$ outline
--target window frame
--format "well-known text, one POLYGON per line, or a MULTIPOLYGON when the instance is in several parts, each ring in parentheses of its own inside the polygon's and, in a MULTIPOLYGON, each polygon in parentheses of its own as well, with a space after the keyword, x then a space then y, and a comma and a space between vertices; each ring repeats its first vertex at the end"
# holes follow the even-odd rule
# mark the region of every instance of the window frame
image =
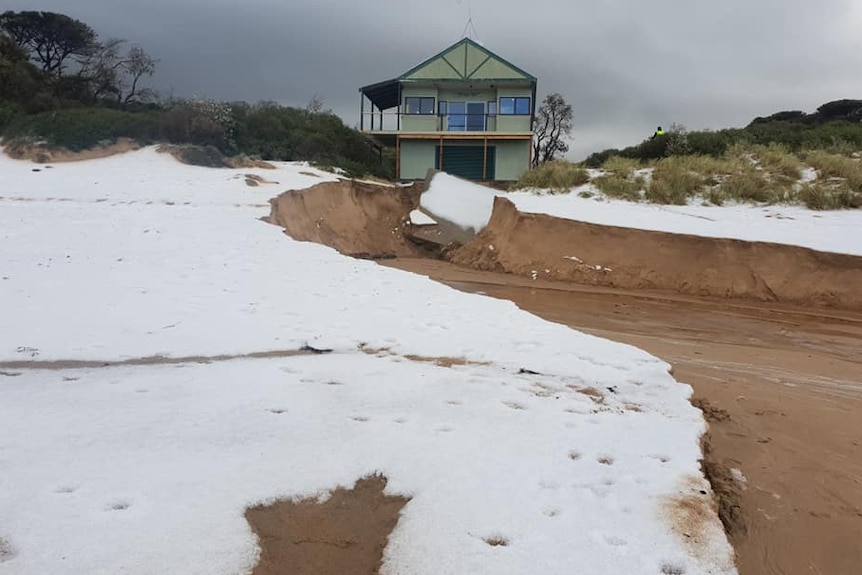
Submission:
POLYGON ((531 97, 527 96, 508 96, 499 98, 499 105, 498 114, 508 116, 526 116, 531 115, 531 97), (508 104, 511 100, 511 107, 507 108, 504 104, 504 100, 508 104), (512 111, 507 111, 508 108, 512 111))
POLYGON ((404 110, 403 114, 408 116, 423 115, 421 116, 435 115, 436 111, 436 97, 430 96, 404 96, 404 110), (416 111, 412 111, 410 101, 416 101, 417 106, 416 111), (430 106, 426 108, 426 106, 430 101, 430 106))
POLYGON ((447 109, 446 131, 467 131, 467 105, 466 101, 449 101, 447 105, 448 111, 447 109), (464 110, 460 110, 462 106, 464 110))

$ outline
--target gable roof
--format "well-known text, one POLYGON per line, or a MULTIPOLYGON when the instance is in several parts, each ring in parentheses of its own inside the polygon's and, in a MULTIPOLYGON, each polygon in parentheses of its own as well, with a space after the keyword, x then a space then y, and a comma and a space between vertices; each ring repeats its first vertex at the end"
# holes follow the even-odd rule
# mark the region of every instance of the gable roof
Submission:
POLYGON ((464 38, 401 75, 397 80, 406 81, 445 80, 466 81, 472 80, 519 81, 536 82, 535 77, 507 61, 469 38, 464 38))
POLYGON ((464 38, 396 78, 362 87, 360 91, 380 110, 385 110, 399 105, 400 83, 427 81, 462 81, 526 82, 535 83, 536 78, 468 38, 464 38))

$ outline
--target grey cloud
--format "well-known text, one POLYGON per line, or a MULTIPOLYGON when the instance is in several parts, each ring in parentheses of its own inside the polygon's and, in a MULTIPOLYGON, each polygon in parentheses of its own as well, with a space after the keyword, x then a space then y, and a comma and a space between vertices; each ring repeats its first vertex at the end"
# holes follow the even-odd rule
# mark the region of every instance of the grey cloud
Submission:
MULTIPOLYGON (((485 46, 539 77, 539 93, 561 92, 575 107, 575 130, 571 156, 577 159, 598 148, 626 146, 651 134, 656 125, 677 122, 693 128, 739 126, 758 116, 784 109, 811 109, 828 100, 862 96, 862 39, 862 4, 855 0, 777 0, 702 2, 687 0, 608 0, 588 4, 561 0, 471 0, 478 38, 485 46)), ((247 0, 241 3, 224 0, 82 0, 71 5, 67 0, 43 0, 39 8, 67 13, 92 25, 104 37, 121 37, 140 44, 161 61, 153 85, 163 93, 231 100, 272 100, 301 107, 316 93, 351 126, 358 122, 358 87, 397 75, 461 38, 467 20, 468 0, 443 0, 433 3, 410 0, 247 0)), ((10 0, 8 9, 33 9, 31 2, 10 0)))

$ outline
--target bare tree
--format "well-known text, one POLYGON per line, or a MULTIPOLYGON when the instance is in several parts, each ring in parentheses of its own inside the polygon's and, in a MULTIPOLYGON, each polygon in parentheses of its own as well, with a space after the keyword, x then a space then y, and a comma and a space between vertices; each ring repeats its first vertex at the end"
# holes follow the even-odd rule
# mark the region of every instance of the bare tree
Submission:
POLYGON ((98 44, 98 46, 88 58, 82 62, 82 66, 78 73, 78 78, 89 84, 90 97, 94 100, 102 99, 108 96, 119 99, 120 93, 120 82, 123 66, 123 56, 121 52, 121 48, 125 41, 120 39, 113 38, 98 44))
POLYGON ((125 52, 121 51, 126 40, 111 39, 98 45, 98 49, 83 64, 78 76, 89 83, 91 96, 94 100, 109 97, 119 103, 128 103, 148 97, 152 92, 148 89, 141 89, 139 83, 144 76, 152 76, 157 62, 141 46, 133 45, 125 52))
POLYGON ((314 93, 311 99, 306 106, 306 111, 312 114, 316 114, 323 113, 327 110, 324 109, 324 100, 318 93, 314 93))
POLYGON ((154 75, 156 65, 158 61, 154 59, 140 46, 132 46, 126 56, 123 66, 126 77, 126 83, 123 87, 126 94, 123 99, 123 103, 129 103, 135 100, 146 99, 152 95, 152 91, 148 88, 140 89, 139 84, 140 80, 145 76, 150 77, 154 75))
POLYGON ((571 132, 573 125, 573 113, 572 108, 559 93, 548 94, 537 112, 534 127, 533 154, 533 167, 554 159, 557 153, 564 153, 569 150, 565 139, 571 132))

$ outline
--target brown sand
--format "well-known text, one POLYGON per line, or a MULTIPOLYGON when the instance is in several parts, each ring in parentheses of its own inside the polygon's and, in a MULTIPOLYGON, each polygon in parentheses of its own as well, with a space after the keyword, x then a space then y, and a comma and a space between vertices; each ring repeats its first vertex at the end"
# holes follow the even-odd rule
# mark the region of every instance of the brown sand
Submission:
POLYGON ((383 552, 389 536, 396 525, 401 511, 408 501, 405 497, 383 495, 387 480, 379 475, 359 480, 352 490, 337 488, 323 504, 315 500, 283 501, 270 505, 247 509, 246 517, 258 537, 262 551, 260 560, 252 575, 377 575, 382 562, 383 552))
POLYGON ((21 374, 10 370, 25 369, 54 370, 85 369, 127 366, 173 365, 193 363, 209 364, 242 359, 262 359, 283 358, 310 355, 326 354, 332 351, 328 349, 317 349, 306 345, 302 348, 283 350, 274 350, 241 354, 226 354, 211 356, 178 356, 174 357, 157 355, 119 360, 73 360, 69 359, 53 360, 38 360, 38 349, 21 348, 24 352, 29 353, 31 359, 7 361, 0 361, 1 375, 13 377, 21 374))
POLYGON ((285 228, 288 235, 297 240, 315 242, 330 246, 347 255, 369 258, 404 257, 425 255, 425 251, 405 238, 402 231, 409 213, 418 203, 420 191, 419 187, 403 187, 381 186, 361 182, 345 181, 321 183, 307 190, 287 192, 271 200, 271 213, 267 221, 285 228))
POLYGON ((822 252, 794 246, 665 233, 583 223, 544 215, 520 213, 510 201, 497 197, 490 222, 477 238, 452 254, 450 260, 465 267, 530 276, 535 272, 540 277, 584 284, 633 289, 660 289, 683 294, 787 302, 862 310, 862 257, 822 252))
POLYGON ((375 258, 444 255, 446 259, 464 267, 590 285, 642 290, 658 290, 689 295, 794 303, 809 306, 862 310, 862 257, 817 251, 795 246, 705 237, 596 225, 537 214, 521 214, 510 201, 497 197, 489 224, 475 239, 459 237, 444 226, 410 226, 407 214, 418 205, 422 184, 407 188, 343 181, 321 184, 302 191, 286 193, 271 201, 270 223, 282 226, 292 238, 326 244, 345 254, 375 258), (464 246, 451 246, 452 240, 464 246))
POLYGON ((398 259, 385 264, 429 276, 463 290, 510 300, 529 312, 599 336, 635 345, 670 362, 677 380, 693 385, 696 401, 705 411, 711 430, 705 465, 716 490, 731 500, 721 512, 737 554, 741 575, 779 574, 783 575, 822 574, 857 575, 862 564, 862 415, 862 314, 821 310, 770 303, 741 302, 573 285, 463 269, 440 261, 398 259), (744 486, 727 476, 731 468, 739 469, 748 481, 744 486), (736 494, 738 508, 731 501, 736 494))
POLYGON ((6 147, 5 151, 10 157, 20 160, 29 160, 40 164, 73 162, 103 158, 136 150, 141 147, 134 140, 126 138, 119 138, 116 143, 103 146, 97 146, 90 149, 74 152, 64 148, 52 147, 41 144, 19 144, 13 143, 6 147))

